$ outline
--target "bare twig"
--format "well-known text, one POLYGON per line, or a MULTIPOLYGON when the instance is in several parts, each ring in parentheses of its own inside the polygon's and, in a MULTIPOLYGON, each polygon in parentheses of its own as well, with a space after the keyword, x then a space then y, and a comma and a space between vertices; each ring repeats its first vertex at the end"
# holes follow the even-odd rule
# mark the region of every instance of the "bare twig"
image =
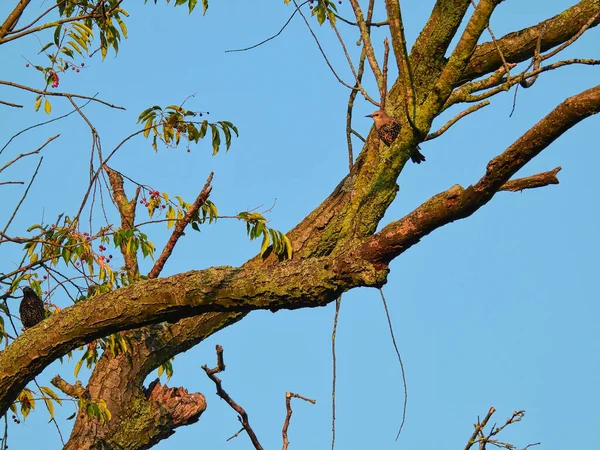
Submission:
POLYGON ((299 10, 303 6, 311 0, 306 0, 298 6, 297 4, 294 11, 285 23, 277 33, 252 46, 240 49, 225 50, 225 53, 236 52, 241 52, 250 50, 258 47, 274 39, 280 35, 288 25, 299 10))
POLYGON ((200 208, 204 205, 210 194, 212 187, 210 186, 214 173, 211 172, 202 190, 194 202, 187 211, 182 220, 178 221, 175 226, 172 234, 159 257, 148 275, 149 278, 156 278, 162 270, 167 260, 170 256, 178 240, 182 235, 186 226, 189 224, 192 219, 198 212, 200 208))
POLYGON ((22 158, 35 154, 37 154, 48 144, 60 136, 59 134, 58 134, 47 139, 45 143, 37 149, 33 151, 25 153, 20 154, 12 160, 7 163, 1 168, 0 169, 0 173, 13 164, 22 158))
POLYGON ((424 141, 425 141, 437 138, 445 132, 460 119, 490 104, 488 100, 482 102, 472 106, 468 108, 452 118, 437 131, 429 134, 425 137, 424 141))
POLYGON ((290 392, 286 392, 286 415, 283 426, 282 431, 283 445, 282 450, 287 450, 289 444, 288 435, 288 430, 293 412, 291 408, 291 398, 298 398, 316 405, 316 400, 310 399, 294 393, 290 392))
MULTIPOLYGON (((359 90, 364 72, 366 56, 366 48, 363 46, 359 60, 356 84, 350 94, 347 108, 346 125, 346 134, 348 149, 348 154, 349 170, 351 172, 354 161, 352 141, 351 136, 355 135, 364 142, 366 141, 362 136, 352 129, 352 118, 354 103, 359 90)), ((374 6, 374 0, 370 0, 367 12, 367 22, 370 22, 372 18, 374 6)))
POLYGON ((400 365, 404 390, 404 397, 402 418, 396 438, 397 441, 405 424, 407 407, 408 395, 406 378, 404 364, 396 341, 391 319, 388 308, 386 300, 382 289, 380 287, 379 289, 386 315, 387 321, 389 327, 391 339, 400 365))
POLYGON ((259 442, 258 439, 250 425, 248 420, 248 416, 244 409, 232 399, 222 387, 222 381, 214 374, 222 372, 225 370, 225 366, 223 358, 223 350, 222 346, 218 345, 216 346, 217 360, 217 366, 211 369, 207 366, 203 364, 202 368, 210 379, 214 382, 217 390, 217 395, 224 400, 239 414, 238 419, 247 433, 253 445, 256 450, 262 450, 263 448, 259 442))
POLYGON ((20 200, 14 210, 10 218, 2 231, 3 235, 7 231, 12 221, 16 215, 19 209, 26 197, 38 173, 40 167, 43 160, 43 155, 39 161, 37 166, 27 187, 20 200))
POLYGON ((385 107, 387 95, 387 79, 388 69, 389 47, 389 41, 387 37, 384 40, 384 55, 383 64, 382 79, 382 83, 380 92, 381 104, 381 109, 385 111, 385 107))
POLYGON ((559 166, 552 170, 534 175, 522 178, 511 180, 505 183, 499 190, 502 191, 509 191, 513 192, 542 187, 552 184, 560 184, 556 174, 563 168, 559 166))
POLYGON ((1 104, 12 107, 19 108, 23 108, 23 105, 13 103, 1 100, 0 99, 0 104, 1 104))
POLYGON ((336 299, 334 321, 332 335, 332 444, 331 448, 334 449, 335 445, 335 430, 336 408, 336 393, 337 371, 336 346, 335 347, 338 321, 342 298, 341 296, 336 299))

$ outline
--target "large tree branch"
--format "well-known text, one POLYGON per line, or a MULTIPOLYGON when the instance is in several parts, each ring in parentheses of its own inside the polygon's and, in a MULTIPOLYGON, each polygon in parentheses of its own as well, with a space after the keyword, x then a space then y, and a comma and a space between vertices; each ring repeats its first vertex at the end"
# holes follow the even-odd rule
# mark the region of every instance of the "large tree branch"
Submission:
MULTIPOLYGON (((557 15, 538 24, 515 32, 509 33, 496 41, 507 62, 514 63, 525 61, 534 55, 538 39, 541 38, 541 51, 543 52, 555 47, 567 41, 581 30, 591 18, 600 12, 600 0, 583 0, 557 15)), ((461 84, 494 71, 503 65, 502 60, 493 42, 486 42, 476 47, 467 67, 461 77, 461 84)), ((590 28, 596 26, 600 21, 600 16, 592 24, 590 28)))
POLYGON ((358 252, 371 261, 386 264, 408 249, 434 230, 456 220, 466 218, 488 202, 516 172, 570 128, 586 118, 600 112, 600 85, 567 99, 541 120, 501 154, 490 161, 485 174, 476 184, 465 189, 458 185, 438 194, 431 198, 405 217, 386 226, 382 230, 365 241, 364 248, 358 252), (373 257, 365 255, 366 250, 372 253, 373 257))
POLYGON ((470 5, 470 0, 437 0, 432 12, 426 24, 422 30, 412 48, 409 60, 412 68, 417 100, 420 101, 433 85, 444 65, 446 52, 460 25, 470 5))
POLYGON ((61 313, 41 322, 24 333, 0 354, 0 415, 4 414, 9 405, 28 382, 54 360, 71 350, 102 336, 144 325, 166 321, 171 322, 208 312, 228 311, 233 312, 244 312, 256 309, 278 310, 322 306, 332 301, 349 288, 361 286, 380 286, 386 281, 387 267, 374 267, 364 261, 352 260, 345 256, 288 261, 261 268, 243 268, 219 267, 180 274, 168 278, 143 281, 87 300, 65 309, 61 313))

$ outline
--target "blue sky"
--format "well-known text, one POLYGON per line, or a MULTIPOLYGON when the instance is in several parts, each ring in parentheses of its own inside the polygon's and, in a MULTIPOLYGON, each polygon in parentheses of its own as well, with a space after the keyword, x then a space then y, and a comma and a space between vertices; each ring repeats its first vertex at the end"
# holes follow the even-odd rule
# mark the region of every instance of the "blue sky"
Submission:
MULTIPOLYGON (((388 284, 384 287, 407 374, 409 397, 407 422, 398 443, 394 441, 401 414, 402 384, 378 291, 360 288, 343 296, 338 335, 337 445, 338 449, 463 448, 477 418, 494 405, 498 424, 515 410, 526 409, 525 421, 510 428, 505 437, 518 446, 541 441, 544 449, 579 448, 590 445, 589 433, 598 423, 600 351, 598 340, 598 213, 595 181, 600 160, 595 134, 600 122, 593 116, 564 135, 522 170, 520 177, 561 166, 560 185, 519 193, 501 193, 473 216, 438 230, 392 263, 388 284)), ((229 152, 212 157, 209 141, 186 151, 162 148, 156 153, 142 137, 121 149, 111 166, 158 190, 193 200, 212 170, 215 174, 211 198, 225 215, 277 203, 269 214, 270 226, 286 232, 322 201, 347 172, 345 115, 348 93, 331 74, 300 17, 296 17, 278 38, 252 51, 226 54, 224 50, 250 46, 276 32, 294 9, 281 2, 212 1, 205 17, 198 11, 189 16, 186 8, 132 2, 127 4, 129 36, 116 57, 85 59, 86 69, 61 77, 61 90, 93 95, 128 108, 123 112, 92 104, 85 109, 100 132, 105 152, 136 129, 137 115, 148 106, 178 104, 191 94, 189 109, 209 111, 211 120, 231 120, 241 131, 229 152)), ((286 390, 318 400, 315 406, 296 400, 290 432, 290 449, 330 448, 331 331, 334 307, 307 310, 254 313, 175 359, 171 385, 205 393, 209 408, 197 424, 183 428, 154 448, 250 449, 246 435, 224 442, 240 428, 234 412, 217 398, 200 365, 215 365, 214 344, 224 345, 227 368, 222 377, 226 391, 246 409, 264 448, 280 447, 286 390)), ((519 89, 515 114, 510 118, 514 91, 492 98, 492 105, 461 121, 439 139, 421 145, 428 161, 420 165, 408 165, 399 180, 400 192, 381 224, 401 217, 431 196, 455 184, 467 186, 484 174, 486 164, 565 98, 597 84, 598 68, 573 66, 543 75, 530 90, 519 89)), ((21 152, 33 150, 57 132, 62 136, 44 150, 44 164, 27 200, 9 231, 20 236, 30 224, 53 220, 61 211, 73 215, 87 186, 90 137, 84 123, 74 115, 57 127, 47 126, 17 139, 0 157, 0 165, 21 152)), ((259 251, 259 243, 248 241, 243 223, 225 220, 186 235, 165 267, 164 275, 216 265, 239 265, 259 251)), ((490 24, 496 36, 544 20, 576 2, 572 1, 502 2, 490 24)), ((24 58, 37 62, 38 39, 30 37, 0 47, 3 79, 43 88, 34 70, 26 67, 24 58)), ((9 445, 14 448, 60 448, 58 436, 41 405, 23 424, 10 424, 9 445)), ((0 99, 27 105, 21 110, 0 108, 0 145, 25 126, 46 118, 33 112, 34 96, 0 86, 0 99)), ((414 41, 434 2, 403 2, 407 41, 414 41)), ((348 83, 352 77, 332 30, 313 25, 332 63, 348 83)), ((564 53, 564 57, 598 58, 598 29, 593 29, 564 53)), ((0 222, 4 224, 23 188, 2 185, 0 222)), ((355 128, 366 136, 373 106, 359 98, 355 110, 355 128)), ((72 367, 54 364, 39 379, 43 385, 56 373, 73 382, 72 367)), ((15 166, 10 179, 25 179, 38 162, 32 158, 15 166)), ((20 253, 5 245, 0 250, 5 272, 20 260, 20 253)), ((169 236, 166 230, 157 227, 146 230, 159 249, 169 236)), ((356 54, 357 31, 339 25, 351 51, 356 54)), ((54 99, 52 118, 70 110, 68 103, 54 99)), ((352 15, 346 0, 338 7, 344 16, 352 15)), ((67 418, 74 410, 68 405, 56 413, 67 418)), ((51 301, 67 307, 68 300, 56 296, 51 301)), ((371 93, 377 93, 369 74, 366 84, 371 93)), ((378 29, 373 36, 380 43, 385 33, 378 29)), ((40 14, 33 3, 28 18, 40 14)), ((434 124, 440 127, 457 109, 434 124)), ((68 435, 70 421, 61 428, 68 435)))

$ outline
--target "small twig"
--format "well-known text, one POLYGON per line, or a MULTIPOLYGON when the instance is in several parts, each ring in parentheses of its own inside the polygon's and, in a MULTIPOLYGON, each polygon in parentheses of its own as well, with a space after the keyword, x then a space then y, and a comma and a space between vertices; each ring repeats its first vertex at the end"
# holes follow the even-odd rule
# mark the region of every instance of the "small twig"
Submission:
POLYGON ((424 141, 426 141, 437 138, 449 129, 453 125, 462 118, 490 104, 489 100, 485 100, 468 108, 457 115, 451 119, 438 130, 434 132, 429 134, 425 137, 424 141))
MULTIPOLYGON (((58 424, 55 418, 51 416, 51 422, 53 422, 57 430, 60 439, 63 446, 64 448, 65 443, 60 429, 58 424)), ((41 388, 37 381, 34 378, 34 382, 39 390, 41 394, 42 392, 41 388)), ((45 401, 43 402, 51 415, 51 412, 47 405, 45 401)))
POLYGON ((40 159, 32 177, 24 193, 13 212, 10 218, 2 231, 3 234, 5 234, 9 227, 12 221, 16 215, 19 209, 26 197, 38 173, 40 167, 43 160, 43 155, 40 159))
POLYGON ((12 160, 7 163, 1 168, 0 169, 0 173, 23 157, 26 157, 34 154, 38 154, 44 147, 61 135, 58 134, 47 139, 45 143, 37 149, 33 151, 25 153, 20 154, 12 160))
POLYGON ((282 450, 287 450, 289 444, 288 435, 288 430, 293 412, 291 406, 291 398, 298 398, 316 405, 316 400, 310 399, 294 393, 290 392, 286 392, 286 411, 287 411, 282 430, 283 445, 282 450))
POLYGON ((389 47, 389 41, 387 37, 384 40, 384 55, 383 64, 382 79, 382 83, 380 92, 381 104, 381 109, 385 111, 385 106, 387 94, 387 81, 388 69, 389 47))
POLYGON ((202 368, 210 379, 214 382, 217 390, 217 395, 224 400, 239 414, 238 418, 249 437, 256 450, 262 450, 263 448, 259 442, 258 439, 250 425, 248 420, 248 416, 244 409, 231 398, 222 388, 222 381, 214 374, 222 372, 225 370, 225 366, 223 358, 223 350, 222 346, 218 345, 216 346, 217 360, 217 366, 210 370, 205 364, 202 368))
POLYGON ((19 108, 23 108, 23 105, 13 103, 1 100, 0 99, 0 104, 1 104, 12 107, 19 108))
MULTIPOLYGON (((327 56, 324 51, 318 39, 306 17, 301 10, 298 10, 305 23, 314 39, 325 61, 329 68, 336 78, 340 84, 350 89, 355 89, 354 87, 348 84, 342 80, 333 67, 327 56)), ((361 93, 365 98, 368 101, 377 106, 379 106, 379 103, 372 99, 361 86, 359 89, 361 93)), ((296 7, 299 8, 299 6, 295 0, 293 0, 296 7)))
MULTIPOLYGON (((74 110, 61 116, 30 126, 20 131, 11 137, 7 142, 0 150, 0 155, 12 141, 14 139, 20 135, 34 128, 48 124, 62 119, 67 117, 77 111, 74 110)), ((85 104, 80 107, 81 109, 91 102, 89 100, 85 104)))
POLYGON ((298 6, 297 5, 294 11, 285 23, 277 33, 266 39, 252 46, 240 49, 225 50, 225 53, 236 52, 241 52, 250 50, 260 46, 274 39, 280 35, 288 25, 299 10, 299 8, 303 6, 311 0, 306 0, 298 6))
POLYGON ((491 407, 488 412, 483 421, 478 423, 474 425, 474 431, 464 449, 465 450, 469 450, 474 444, 477 440, 478 435, 485 427, 487 423, 496 410, 494 407, 491 407))
POLYGON ((563 168, 559 166, 552 170, 534 175, 522 178, 511 180, 505 183, 499 190, 502 191, 509 191, 513 192, 542 187, 552 184, 560 184, 556 174, 563 168))
POLYGON ((152 269, 148 275, 149 278, 156 278, 162 270, 167 260, 170 256, 177 242, 182 235, 186 227, 204 204, 208 198, 212 189, 210 185, 214 174, 215 173, 211 172, 202 190, 192 205, 188 209, 182 220, 177 222, 171 235, 160 256, 157 260, 152 269))
POLYGON ((407 407, 408 395, 406 378, 404 366, 402 358, 398 348, 393 329, 392 323, 387 304, 383 291, 380 287, 379 289, 384 307, 392 341, 400 365, 401 371, 404 390, 404 398, 402 418, 396 438, 397 441, 405 424, 407 407))
POLYGON ((334 450, 335 444, 335 430, 336 408, 336 395, 337 368, 336 349, 335 345, 338 321, 341 304, 341 296, 336 299, 334 321, 332 335, 332 444, 331 448, 334 450))
MULTIPOLYGON (((354 161, 352 141, 352 133, 364 142, 366 141, 362 136, 352 129, 352 119, 354 103, 358 94, 359 89, 362 82, 362 78, 364 74, 366 55, 366 49, 364 45, 362 48, 358 66, 356 84, 350 94, 347 107, 346 126, 346 134, 348 149, 348 154, 349 172, 351 172, 354 161)), ((372 18, 374 6, 374 0, 370 0, 367 13, 367 22, 370 22, 372 18)))

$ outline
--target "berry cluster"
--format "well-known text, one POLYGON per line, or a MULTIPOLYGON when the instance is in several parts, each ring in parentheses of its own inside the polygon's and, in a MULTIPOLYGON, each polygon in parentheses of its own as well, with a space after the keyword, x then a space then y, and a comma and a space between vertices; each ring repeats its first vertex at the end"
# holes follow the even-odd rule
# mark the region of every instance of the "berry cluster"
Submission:
POLYGON ((165 209, 166 205, 162 204, 161 206, 161 195, 159 191, 151 190, 149 192, 150 200, 149 200, 145 197, 140 200, 140 204, 153 209, 157 208, 160 206, 161 209, 165 209))
POLYGON ((52 82, 51 87, 54 88, 58 87, 59 83, 59 78, 55 71, 51 70, 49 72, 49 80, 52 79, 52 82))
MULTIPOLYGON (((20 419, 18 419, 16 415, 13 414, 12 417, 12 421, 13 419, 14 423, 19 424, 21 423, 20 419)), ((7 446, 3 447, 6 448, 7 448, 7 446)))
MULTIPOLYGON (((98 258, 98 260, 106 263, 110 263, 112 258, 113 258, 113 255, 103 256, 105 255, 99 255, 98 258)), ((101 245, 98 247, 99 251, 99 252, 103 252, 107 250, 107 249, 105 246, 101 245)))

